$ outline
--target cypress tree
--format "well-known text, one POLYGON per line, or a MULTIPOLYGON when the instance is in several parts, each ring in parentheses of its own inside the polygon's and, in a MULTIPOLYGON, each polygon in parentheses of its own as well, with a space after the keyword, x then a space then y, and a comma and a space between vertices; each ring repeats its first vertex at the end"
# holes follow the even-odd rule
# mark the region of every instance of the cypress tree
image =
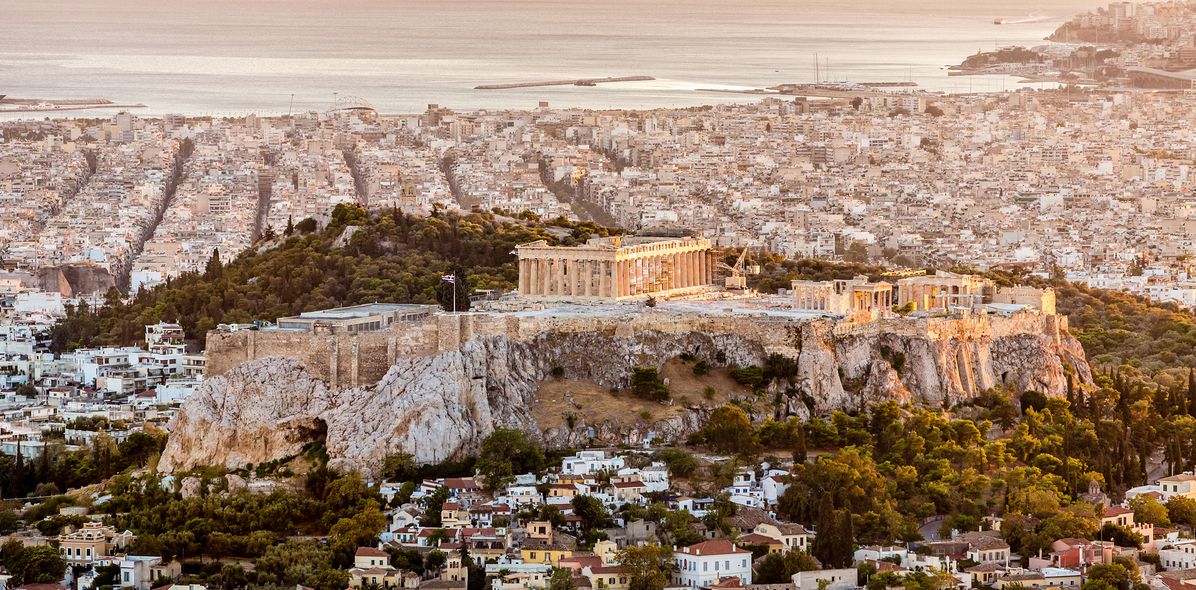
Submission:
POLYGON ((206 265, 204 275, 205 279, 212 280, 220 277, 223 270, 223 266, 219 254, 218 248, 214 248, 212 253, 206 265))
POLYGON ((836 561, 833 567, 840 568, 844 568, 850 566, 853 561, 854 545, 854 536, 852 515, 849 510, 844 509, 839 511, 840 517, 840 524, 837 532, 836 545, 836 561))
POLYGON ((27 495, 27 484, 30 478, 25 476, 25 468, 22 447, 18 439, 16 450, 16 457, 13 471, 11 496, 23 497, 27 495))
POLYGON ((1188 382, 1188 414, 1192 416, 1196 416, 1196 369, 1190 368, 1188 382))
POLYGON ((839 544, 838 540, 840 533, 838 529, 841 522, 835 509, 832 497, 829 493, 825 493, 821 499, 818 511, 818 527, 812 549, 812 554, 825 567, 835 567, 831 564, 835 563, 839 544))
POLYGON ((805 463, 807 459, 808 455, 806 436, 804 426, 799 424, 797 430, 797 438, 793 454, 793 460, 797 463, 805 463))

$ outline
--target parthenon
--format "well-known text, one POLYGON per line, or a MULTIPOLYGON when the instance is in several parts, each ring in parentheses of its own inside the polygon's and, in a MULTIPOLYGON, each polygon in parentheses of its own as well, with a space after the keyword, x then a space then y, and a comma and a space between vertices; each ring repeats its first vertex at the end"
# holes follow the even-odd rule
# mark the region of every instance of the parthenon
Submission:
POLYGON ((694 238, 616 237, 592 238, 584 245, 573 247, 551 246, 543 240, 517 246, 520 297, 535 298, 593 300, 609 300, 662 295, 681 295, 701 291, 713 282, 714 273, 710 240, 694 238))

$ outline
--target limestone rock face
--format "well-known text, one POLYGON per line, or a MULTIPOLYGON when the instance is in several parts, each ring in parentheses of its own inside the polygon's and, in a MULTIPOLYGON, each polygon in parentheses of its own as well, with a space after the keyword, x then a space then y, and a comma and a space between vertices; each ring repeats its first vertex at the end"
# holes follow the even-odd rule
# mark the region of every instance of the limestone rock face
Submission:
POLYGON ((332 390, 293 359, 274 357, 256 359, 206 381, 186 402, 174 425, 158 469, 170 473, 210 464, 238 467, 298 455, 307 442, 324 436, 332 467, 376 473, 389 453, 410 452, 419 462, 436 462, 470 453, 497 427, 521 428, 534 433, 549 446, 561 448, 595 442, 639 444, 651 432, 660 439, 680 439, 701 427, 705 411, 695 408, 650 425, 586 423, 584 415, 575 426, 538 426, 532 412, 540 385, 558 365, 570 376, 606 387, 627 387, 632 366, 660 366, 685 352, 719 365, 761 365, 769 354, 781 354, 795 360, 798 371, 791 384, 776 385, 778 391, 789 393, 788 409, 802 417, 889 399, 941 407, 1000 384, 1061 396, 1066 390, 1069 370, 1079 384, 1092 381, 1080 344, 1066 332, 1030 331, 994 335, 992 331, 936 333, 875 330, 838 333, 830 322, 810 322, 793 326, 781 345, 768 346, 752 336, 691 331, 608 331, 544 332, 521 340, 502 335, 473 337, 456 350, 398 359, 380 381, 370 386, 332 390))
POLYGON ((185 402, 183 410, 171 426, 172 433, 159 464, 159 471, 169 472, 198 465, 219 464, 234 467, 258 463, 292 455, 324 429, 320 418, 333 404, 333 393, 320 381, 313 378, 295 361, 278 359, 267 362, 248 363, 224 376, 209 379, 185 402))

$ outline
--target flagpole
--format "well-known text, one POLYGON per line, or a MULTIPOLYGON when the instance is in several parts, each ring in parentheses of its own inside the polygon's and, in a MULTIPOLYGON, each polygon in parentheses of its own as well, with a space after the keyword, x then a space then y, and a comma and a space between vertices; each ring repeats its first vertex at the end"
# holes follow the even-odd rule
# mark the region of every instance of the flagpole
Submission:
POLYGON ((441 278, 442 282, 448 282, 452 284, 452 313, 457 314, 456 287, 456 279, 457 275, 455 274, 450 274, 442 275, 441 278))

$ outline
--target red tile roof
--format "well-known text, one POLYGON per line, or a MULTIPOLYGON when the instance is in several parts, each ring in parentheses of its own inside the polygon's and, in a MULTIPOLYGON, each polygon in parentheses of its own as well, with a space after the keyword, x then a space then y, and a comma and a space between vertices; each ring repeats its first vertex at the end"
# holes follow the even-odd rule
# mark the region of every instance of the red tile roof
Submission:
POLYGON ((389 558, 389 554, 387 552, 371 547, 358 547, 355 554, 356 557, 378 557, 389 558))
POLYGON ((690 546, 678 549, 677 552, 695 556, 724 555, 741 554, 749 554, 750 551, 735 547, 730 541, 719 539, 707 541, 690 546))

